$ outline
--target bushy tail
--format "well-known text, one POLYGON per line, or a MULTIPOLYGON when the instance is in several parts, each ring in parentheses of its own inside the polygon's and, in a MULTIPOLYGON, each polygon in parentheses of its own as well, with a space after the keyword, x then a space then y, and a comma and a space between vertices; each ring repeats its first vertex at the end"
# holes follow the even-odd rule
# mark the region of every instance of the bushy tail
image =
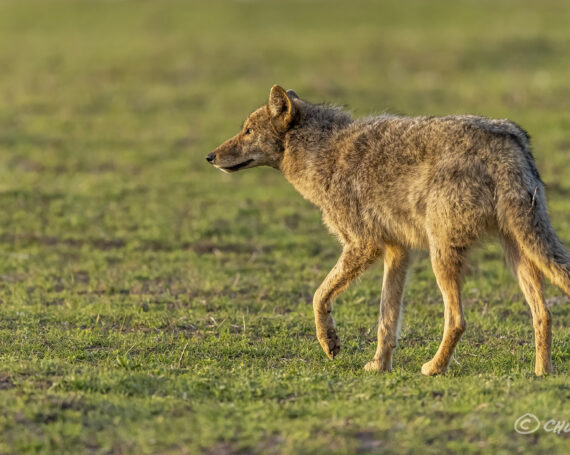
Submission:
POLYGON ((548 216, 543 184, 537 180, 533 189, 515 195, 511 188, 509 192, 510 197, 503 199, 501 206, 505 212, 506 218, 504 222, 509 233, 514 237, 522 251, 542 272, 550 281, 570 296, 570 255, 554 231, 548 216))

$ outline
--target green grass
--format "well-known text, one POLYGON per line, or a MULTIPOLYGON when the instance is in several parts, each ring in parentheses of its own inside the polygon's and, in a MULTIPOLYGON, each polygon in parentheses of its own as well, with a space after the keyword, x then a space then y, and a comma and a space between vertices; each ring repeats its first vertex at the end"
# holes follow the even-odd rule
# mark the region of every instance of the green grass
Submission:
POLYGON ((463 294, 468 327, 446 377, 422 378, 419 367, 435 353, 442 333, 443 305, 425 253, 418 253, 405 294, 405 316, 392 374, 375 375, 361 369, 373 355, 382 269, 377 265, 336 301, 335 312, 343 347, 335 362, 327 361, 314 335, 311 301, 313 292, 336 261, 340 248, 321 224, 318 210, 308 204, 272 169, 257 169, 229 176, 213 170, 203 156, 238 130, 247 113, 265 101, 271 84, 279 83, 309 100, 348 104, 357 116, 386 111, 414 114, 474 113, 516 120, 533 134, 537 162, 548 189, 553 224, 566 245, 570 247, 570 86, 570 6, 564 1, 329 2, 0 1, 0 453, 157 453, 262 454, 341 453, 568 453, 570 433, 518 435, 512 428, 517 417, 530 411, 541 419, 570 420, 570 312, 559 290, 548 287, 554 321, 554 376, 535 379, 533 336, 529 308, 503 263, 500 247, 493 242, 476 251, 463 294))

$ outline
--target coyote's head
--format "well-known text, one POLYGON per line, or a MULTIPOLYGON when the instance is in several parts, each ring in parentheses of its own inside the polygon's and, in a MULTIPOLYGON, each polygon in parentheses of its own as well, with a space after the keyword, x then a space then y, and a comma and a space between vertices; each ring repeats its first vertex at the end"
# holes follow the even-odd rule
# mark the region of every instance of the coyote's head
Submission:
POLYGON ((295 123, 299 114, 299 110, 296 103, 300 101, 297 95, 292 90, 286 91, 278 85, 274 85, 270 92, 268 103, 251 113, 244 123, 240 133, 224 142, 206 157, 207 161, 223 171, 228 173, 243 169, 264 165, 279 168, 284 150, 284 140, 285 134, 295 123))

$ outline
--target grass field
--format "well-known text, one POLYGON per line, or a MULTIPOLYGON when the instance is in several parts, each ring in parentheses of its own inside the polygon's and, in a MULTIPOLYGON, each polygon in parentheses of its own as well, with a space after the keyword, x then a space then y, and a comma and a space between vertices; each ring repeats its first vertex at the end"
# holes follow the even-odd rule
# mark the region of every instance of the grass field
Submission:
POLYGON ((213 170, 204 160, 205 154, 236 132, 247 114, 266 100, 271 84, 279 83, 311 101, 347 104, 357 116, 386 111, 409 114, 473 113, 513 119, 533 134, 536 161, 546 183, 553 225, 570 248, 570 5, 564 1, 327 2, 215 1, 2 1, 0 12, 0 453, 186 454, 433 453, 569 453, 570 433, 516 434, 512 425, 521 414, 534 413, 543 423, 550 419, 570 421, 570 300, 554 287, 547 288, 554 320, 553 360, 557 374, 541 379, 535 378, 533 332, 529 309, 503 261, 501 248, 493 241, 474 252, 463 294, 468 327, 446 376, 425 378, 419 369, 436 351, 443 328, 443 305, 425 252, 418 252, 405 294, 405 316, 392 374, 366 373, 362 367, 373 356, 382 270, 378 264, 336 301, 335 312, 343 349, 333 363, 326 358, 314 335, 311 295, 334 263, 341 249, 321 224, 319 211, 302 199, 276 171, 260 168, 229 176, 213 170))

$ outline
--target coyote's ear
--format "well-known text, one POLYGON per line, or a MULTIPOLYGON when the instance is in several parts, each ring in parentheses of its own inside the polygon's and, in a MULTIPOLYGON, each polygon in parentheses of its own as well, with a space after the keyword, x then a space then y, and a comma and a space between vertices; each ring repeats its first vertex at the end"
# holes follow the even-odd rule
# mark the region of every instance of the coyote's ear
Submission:
POLYGON ((278 85, 274 85, 270 92, 268 106, 272 124, 277 131, 282 133, 288 130, 292 124, 297 113, 297 109, 284 89, 278 85))
POLYGON ((290 89, 286 91, 287 96, 292 100, 293 99, 300 99, 296 92, 293 90, 290 89))

